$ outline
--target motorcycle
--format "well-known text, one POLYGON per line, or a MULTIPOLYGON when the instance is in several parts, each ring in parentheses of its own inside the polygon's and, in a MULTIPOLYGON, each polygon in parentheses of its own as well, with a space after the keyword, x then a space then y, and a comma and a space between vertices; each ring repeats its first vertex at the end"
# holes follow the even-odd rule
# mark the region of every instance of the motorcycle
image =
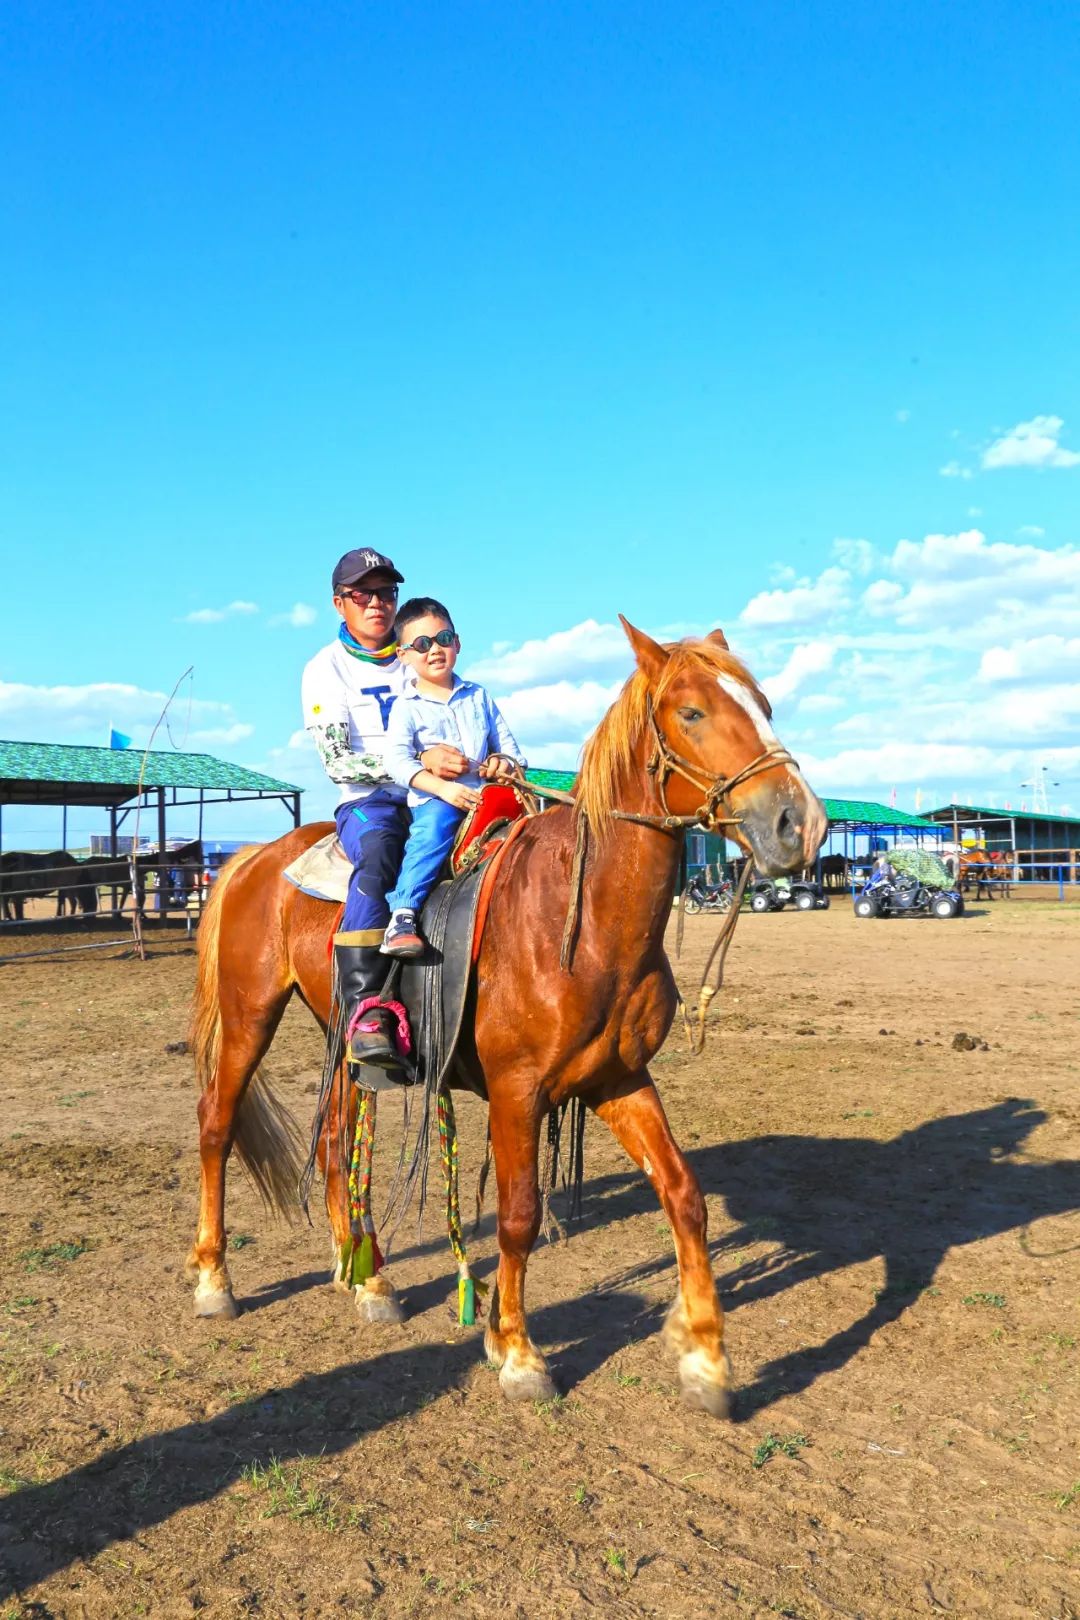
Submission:
POLYGON ((730 911, 733 899, 733 886, 729 880, 725 879, 714 885, 707 882, 702 873, 695 873, 688 883, 683 895, 683 907, 686 913, 691 915, 703 912, 724 913, 730 911))

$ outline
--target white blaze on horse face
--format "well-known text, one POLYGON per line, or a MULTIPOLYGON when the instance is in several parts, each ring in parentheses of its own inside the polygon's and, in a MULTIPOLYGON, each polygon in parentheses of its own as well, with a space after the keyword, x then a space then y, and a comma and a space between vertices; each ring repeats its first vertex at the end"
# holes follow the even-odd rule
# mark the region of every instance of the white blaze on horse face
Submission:
POLYGON ((733 677, 726 675, 717 676, 719 686, 747 713, 754 725, 762 745, 762 753, 773 744, 778 744, 779 740, 762 708, 747 686, 733 677))

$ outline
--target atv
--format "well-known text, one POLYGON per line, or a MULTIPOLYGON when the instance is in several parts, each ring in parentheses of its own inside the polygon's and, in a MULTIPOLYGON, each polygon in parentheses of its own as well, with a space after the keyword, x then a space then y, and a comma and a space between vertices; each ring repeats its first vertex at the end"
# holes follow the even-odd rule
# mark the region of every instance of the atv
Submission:
POLYGON ((853 900, 855 915, 861 918, 886 917, 900 915, 930 915, 943 920, 963 915, 964 900, 957 890, 932 887, 902 872, 891 876, 876 870, 853 900))
POLYGON ((786 905, 793 905, 799 911, 829 908, 829 898, 821 886, 812 880, 777 878, 759 878, 754 880, 750 887, 749 900, 751 910, 760 913, 783 909, 786 905))

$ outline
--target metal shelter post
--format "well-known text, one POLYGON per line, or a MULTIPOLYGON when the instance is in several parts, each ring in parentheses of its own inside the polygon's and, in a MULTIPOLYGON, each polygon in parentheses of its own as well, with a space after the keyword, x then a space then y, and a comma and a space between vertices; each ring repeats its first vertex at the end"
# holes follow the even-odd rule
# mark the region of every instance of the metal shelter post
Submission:
POLYGON ((164 787, 159 787, 156 791, 157 795, 158 889, 157 908, 160 916, 164 919, 167 899, 166 884, 166 791, 164 787))

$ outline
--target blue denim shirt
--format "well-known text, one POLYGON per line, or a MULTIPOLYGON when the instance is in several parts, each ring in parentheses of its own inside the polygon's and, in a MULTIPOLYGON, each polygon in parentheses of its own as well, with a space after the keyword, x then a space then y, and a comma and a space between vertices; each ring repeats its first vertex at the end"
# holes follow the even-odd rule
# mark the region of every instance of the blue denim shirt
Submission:
MULTIPOLYGON (((435 744, 447 744, 460 750, 475 766, 494 752, 511 756, 524 768, 527 762, 499 709, 484 687, 454 675, 450 696, 446 702, 424 696, 417 690, 414 676, 390 710, 384 755, 385 767, 392 780, 405 787, 422 767, 418 756, 435 744)), ((409 789, 408 804, 413 807, 430 801, 432 795, 409 789)), ((479 788, 481 780, 475 769, 456 779, 465 785, 479 788)))

